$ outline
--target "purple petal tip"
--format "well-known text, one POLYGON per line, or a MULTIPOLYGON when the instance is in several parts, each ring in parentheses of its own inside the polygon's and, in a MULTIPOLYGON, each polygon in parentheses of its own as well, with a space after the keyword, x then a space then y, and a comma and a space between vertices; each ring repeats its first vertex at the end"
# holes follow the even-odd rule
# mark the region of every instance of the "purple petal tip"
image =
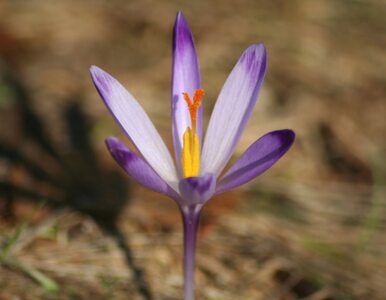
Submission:
POLYGON ((118 146, 119 146, 120 142, 119 139, 113 136, 110 136, 105 139, 105 143, 108 149, 110 150, 118 146))
POLYGON ((107 138, 104 140, 109 151, 116 161, 123 167, 131 160, 136 158, 136 156, 128 150, 128 148, 117 138, 112 136, 107 138))
POLYGON ((183 51, 185 47, 186 44, 194 44, 192 34, 187 22, 182 12, 177 13, 177 14, 174 26, 174 31, 173 46, 174 52, 178 46, 179 51, 183 51))
POLYGON ((175 25, 176 23, 176 25, 182 23, 188 24, 187 23, 186 19, 183 13, 181 12, 183 11, 178 11, 176 17, 175 25))
POLYGON ((248 71, 252 72, 256 72, 257 79, 258 78, 263 78, 265 74, 266 70, 267 60, 267 52, 265 46, 262 44, 254 44, 247 48, 242 55, 240 59, 240 63, 241 61, 247 67, 248 71))
POLYGON ((112 78, 111 76, 100 68, 94 65, 90 67, 90 73, 95 86, 97 89, 99 93, 106 102, 107 100, 105 96, 104 98, 104 94, 109 92, 110 90, 109 86, 109 82, 111 83, 113 79, 112 78))
POLYGON ((290 129, 284 129, 282 130, 278 130, 277 132, 284 146, 285 145, 288 147, 293 144, 294 141, 296 137, 296 135, 294 131, 290 129))
POLYGON ((104 72, 103 70, 98 67, 94 65, 92 65, 89 70, 91 75, 93 79, 97 79, 98 77, 99 76, 103 74, 104 72))

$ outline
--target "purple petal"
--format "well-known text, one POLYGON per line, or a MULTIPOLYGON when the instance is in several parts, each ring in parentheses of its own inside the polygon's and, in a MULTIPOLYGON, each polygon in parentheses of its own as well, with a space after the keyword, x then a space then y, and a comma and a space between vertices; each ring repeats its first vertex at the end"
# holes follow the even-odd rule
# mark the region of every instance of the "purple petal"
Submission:
POLYGON ((202 160, 201 173, 213 173, 217 176, 220 174, 231 156, 243 130, 252 112, 257 99, 258 92, 262 83, 265 74, 266 66, 266 49, 262 44, 250 46, 243 54, 229 76, 222 89, 214 108, 208 127, 202 152, 202 160))
POLYGON ((278 159, 284 155, 291 146, 295 138, 295 134, 292 130, 287 129, 281 130, 273 131, 265 135, 253 143, 244 153, 222 177, 219 182, 216 192, 218 194, 241 185, 255 178, 271 167, 278 159))
POLYGON ((216 180, 213 174, 206 174, 199 177, 190 177, 182 179, 179 184, 179 188, 181 196, 183 203, 181 204, 188 206, 198 204, 202 204, 211 198, 215 191, 216 180))
POLYGON ((115 137, 110 137, 106 139, 106 144, 108 149, 115 160, 126 172, 130 176, 136 181, 140 184, 151 190, 168 196, 174 199, 179 199, 177 192, 172 189, 145 161, 130 150, 125 144, 115 137))
MULTIPOLYGON (((177 15, 174 27, 173 46, 172 88, 172 118, 173 138, 175 151, 175 155, 178 168, 180 171, 180 164, 183 135, 187 127, 191 127, 191 122, 188 107, 181 93, 187 92, 192 99, 196 90, 201 88, 199 66, 195 47, 192 35, 187 23, 182 13, 180 11, 177 15)), ((197 132, 201 144, 202 130, 202 104, 198 110, 197 121, 197 132)))
POLYGON ((144 158, 157 174, 170 184, 178 181, 176 172, 173 160, 165 144, 151 121, 143 109, 129 92, 115 79, 110 75, 94 65, 90 70, 93 81, 100 95, 104 101, 107 107, 137 148, 144 158))

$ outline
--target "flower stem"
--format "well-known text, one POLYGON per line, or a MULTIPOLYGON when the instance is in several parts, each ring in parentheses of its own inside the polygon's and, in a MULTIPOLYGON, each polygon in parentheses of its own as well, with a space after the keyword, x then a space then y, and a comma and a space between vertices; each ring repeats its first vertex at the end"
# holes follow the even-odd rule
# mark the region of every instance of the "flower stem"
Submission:
POLYGON ((190 206, 186 206, 181 208, 182 217, 183 221, 184 235, 184 300, 194 300, 194 293, 195 285, 194 281, 195 259, 196 238, 201 208, 201 205, 192 205, 190 206))

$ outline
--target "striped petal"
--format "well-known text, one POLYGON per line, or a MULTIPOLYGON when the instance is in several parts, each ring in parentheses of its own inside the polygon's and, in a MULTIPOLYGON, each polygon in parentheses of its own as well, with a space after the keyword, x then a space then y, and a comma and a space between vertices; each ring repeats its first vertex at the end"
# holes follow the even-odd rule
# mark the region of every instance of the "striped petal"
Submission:
POLYGON ((185 178, 180 181, 179 186, 180 193, 182 200, 181 204, 187 206, 201 204, 203 204, 212 197, 215 191, 216 181, 215 177, 211 174, 207 174, 199 177, 191 177, 185 178))
POLYGON ((134 153, 122 142, 118 139, 114 137, 110 137, 106 139, 106 145, 112 156, 115 160, 126 172, 130 176, 136 181, 147 188, 151 190, 168 196, 176 200, 179 199, 177 192, 172 189, 145 161, 134 153))
POLYGON ((249 119, 257 99, 257 96, 265 74, 266 66, 266 49, 262 44, 250 46, 243 54, 229 76, 222 89, 214 108, 208 127, 202 152, 202 162, 201 173, 213 173, 218 177, 231 156, 243 130, 246 124, 249 119))
MULTIPOLYGON (((195 47, 192 35, 187 23, 182 13, 180 11, 177 15, 174 27, 173 44, 172 88, 172 121, 173 137, 176 161, 179 171, 181 171, 181 154, 183 142, 183 135, 187 127, 191 127, 191 122, 188 108, 186 102, 184 101, 182 93, 188 93, 192 97, 197 89, 201 88, 199 66, 195 47)), ((202 104, 198 110, 197 119, 197 131, 201 145, 202 129, 202 104)))
POLYGON ((252 144, 244 153, 222 177, 219 182, 216 192, 218 194, 234 188, 243 184, 244 184, 258 176, 267 170, 286 153, 293 143, 295 138, 295 134, 292 130, 287 129, 283 130, 279 130, 271 132, 265 135, 252 144))
POLYGON ((104 101, 107 107, 141 154, 157 174, 167 182, 176 184, 177 180, 177 175, 173 161, 167 148, 153 124, 143 109, 129 92, 115 79, 110 75, 94 65, 90 70, 93 81, 100 95, 104 101))

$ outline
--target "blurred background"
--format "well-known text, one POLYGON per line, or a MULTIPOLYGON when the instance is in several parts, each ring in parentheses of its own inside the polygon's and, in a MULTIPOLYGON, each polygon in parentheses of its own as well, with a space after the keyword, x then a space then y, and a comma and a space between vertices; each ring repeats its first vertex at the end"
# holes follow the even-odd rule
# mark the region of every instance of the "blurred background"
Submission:
POLYGON ((386 2, 379 0, 211 1, 45 1, 0 1, 0 299, 182 299, 182 241, 180 216, 176 206, 171 200, 146 190, 131 181, 112 160, 104 146, 104 138, 110 134, 125 138, 99 98, 88 73, 90 65, 95 64, 112 74, 130 90, 147 112, 171 149, 170 89, 172 28, 177 10, 182 10, 190 24, 197 46, 205 91, 204 106, 207 122, 221 86, 243 50, 252 43, 263 42, 268 49, 268 71, 256 108, 235 154, 240 155, 253 141, 270 130, 292 128, 298 134, 294 146, 271 170, 246 186, 213 199, 204 210, 200 226, 196 274, 198 299, 284 299, 288 300, 383 299, 386 291, 386 189, 385 185, 386 87, 386 2))

